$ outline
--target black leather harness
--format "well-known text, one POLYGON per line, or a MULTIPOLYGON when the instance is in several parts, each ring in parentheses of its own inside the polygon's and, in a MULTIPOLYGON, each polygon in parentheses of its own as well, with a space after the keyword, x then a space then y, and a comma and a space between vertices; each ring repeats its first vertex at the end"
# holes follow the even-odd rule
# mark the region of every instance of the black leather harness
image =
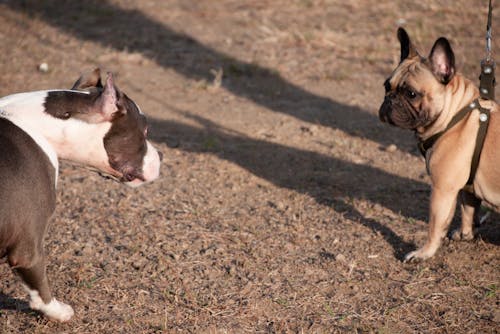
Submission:
POLYGON ((465 107, 460 110, 451 120, 445 129, 435 134, 423 141, 419 141, 418 146, 426 161, 428 167, 428 157, 427 153, 429 149, 431 149, 435 142, 447 131, 459 122, 471 112, 476 109, 478 109, 480 113, 479 120, 479 128, 476 139, 476 143, 473 155, 469 177, 467 182, 463 189, 471 193, 474 193, 473 184, 474 179, 479 163, 482 149, 488 128, 490 117, 490 110, 482 107, 480 104, 478 98, 465 107))

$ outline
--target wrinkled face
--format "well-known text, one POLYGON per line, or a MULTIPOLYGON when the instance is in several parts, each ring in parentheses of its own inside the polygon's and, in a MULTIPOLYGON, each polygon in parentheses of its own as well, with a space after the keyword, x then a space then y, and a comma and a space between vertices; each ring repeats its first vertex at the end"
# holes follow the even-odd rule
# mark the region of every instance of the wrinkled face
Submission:
POLYGON ((433 122, 439 114, 439 107, 442 95, 444 91, 442 85, 438 82, 429 68, 418 55, 414 58, 404 60, 393 73, 384 83, 385 93, 384 100, 379 110, 379 116, 382 121, 401 128, 410 129, 424 128, 433 122))
POLYGON ((424 130, 438 118, 444 107, 446 89, 448 84, 455 75, 455 57, 448 40, 442 37, 436 40, 428 57, 426 58, 421 57, 413 45, 408 34, 403 28, 398 28, 398 37, 401 47, 400 63, 391 76, 385 82, 385 98, 379 110, 379 116, 382 121, 405 129, 424 130))

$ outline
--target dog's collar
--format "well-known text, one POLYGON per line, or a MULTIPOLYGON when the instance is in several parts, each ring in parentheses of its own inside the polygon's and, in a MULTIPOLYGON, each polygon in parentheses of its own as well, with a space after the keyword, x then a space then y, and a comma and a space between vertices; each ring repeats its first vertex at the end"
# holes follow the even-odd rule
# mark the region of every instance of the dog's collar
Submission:
POLYGON ((450 129, 459 122, 472 111, 480 106, 478 99, 476 99, 470 103, 463 108, 455 115, 453 117, 445 129, 433 135, 425 140, 419 140, 418 147, 422 155, 425 157, 428 150, 431 149, 434 144, 444 133, 450 129))
POLYGON ((425 140, 417 142, 420 151, 426 160, 426 164, 428 165, 429 156, 427 154, 437 140, 447 131, 459 122, 471 112, 477 108, 480 112, 480 116, 479 118, 480 124, 476 139, 476 143, 472 159, 472 163, 469 178, 466 184, 467 186, 471 186, 473 182, 478 165, 487 130, 490 118, 490 110, 482 107, 480 104, 477 98, 459 111, 451 120, 445 129, 433 135, 425 140))

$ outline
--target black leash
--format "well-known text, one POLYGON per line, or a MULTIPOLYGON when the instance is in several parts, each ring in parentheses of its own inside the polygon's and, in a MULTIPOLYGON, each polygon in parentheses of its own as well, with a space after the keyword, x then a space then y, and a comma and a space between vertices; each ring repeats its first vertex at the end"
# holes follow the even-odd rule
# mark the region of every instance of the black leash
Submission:
POLYGON ((492 57, 491 43, 492 37, 492 0, 490 0, 489 3, 488 17, 486 31, 486 57, 481 62, 480 86, 480 92, 482 99, 495 100, 495 87, 496 83, 495 76, 495 71, 496 65, 492 57))

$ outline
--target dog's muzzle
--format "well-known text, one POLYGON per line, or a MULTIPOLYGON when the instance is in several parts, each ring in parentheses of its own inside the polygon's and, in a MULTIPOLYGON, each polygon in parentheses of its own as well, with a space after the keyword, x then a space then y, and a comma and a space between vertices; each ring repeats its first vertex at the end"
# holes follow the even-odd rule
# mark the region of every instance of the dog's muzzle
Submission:
POLYGON ((388 96, 386 96, 379 110, 379 119, 383 122, 393 125, 394 125, 394 123, 391 118, 392 114, 392 99, 388 96))

